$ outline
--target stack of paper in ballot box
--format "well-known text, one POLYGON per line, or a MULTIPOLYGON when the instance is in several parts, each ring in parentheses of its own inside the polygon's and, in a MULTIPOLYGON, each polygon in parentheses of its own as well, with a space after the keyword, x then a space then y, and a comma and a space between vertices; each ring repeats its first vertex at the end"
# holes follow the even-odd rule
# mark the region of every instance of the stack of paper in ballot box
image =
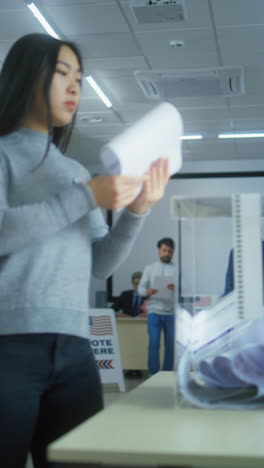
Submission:
POLYGON ((205 408, 215 407, 244 409, 264 406, 264 326, 263 303, 263 266, 264 244, 261 238, 261 221, 263 214, 263 201, 260 194, 235 194, 228 197, 201 197, 191 198, 174 196, 171 200, 171 215, 177 222, 176 236, 179 247, 178 263, 179 289, 176 307, 176 331, 177 387, 178 395, 191 405, 205 408))

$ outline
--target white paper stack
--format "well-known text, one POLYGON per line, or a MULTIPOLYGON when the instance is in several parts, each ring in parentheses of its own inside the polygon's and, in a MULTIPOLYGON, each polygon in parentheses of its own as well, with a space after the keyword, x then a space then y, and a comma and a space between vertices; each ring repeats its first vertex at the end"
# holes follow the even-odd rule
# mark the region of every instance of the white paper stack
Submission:
POLYGON ((171 175, 177 172, 181 167, 182 162, 181 147, 181 138, 183 130, 183 126, 181 116, 175 107, 171 103, 163 102, 157 106, 138 121, 113 139, 101 149, 100 157, 108 173, 112 174, 121 175, 141 176, 147 171, 152 163, 161 157, 169 159, 169 171, 171 175))

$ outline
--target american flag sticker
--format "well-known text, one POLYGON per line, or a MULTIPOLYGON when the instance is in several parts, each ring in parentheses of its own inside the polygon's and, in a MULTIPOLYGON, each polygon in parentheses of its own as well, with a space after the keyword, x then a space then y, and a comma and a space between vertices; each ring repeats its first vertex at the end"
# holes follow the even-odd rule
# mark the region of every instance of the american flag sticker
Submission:
POLYGON ((101 315, 103 316, 90 316, 89 319, 90 329, 90 333, 93 335, 113 335, 113 330, 111 317, 106 315, 101 315))
POLYGON ((207 307, 211 305, 212 305, 212 297, 210 296, 196 296, 194 299, 193 305, 196 307, 207 307))

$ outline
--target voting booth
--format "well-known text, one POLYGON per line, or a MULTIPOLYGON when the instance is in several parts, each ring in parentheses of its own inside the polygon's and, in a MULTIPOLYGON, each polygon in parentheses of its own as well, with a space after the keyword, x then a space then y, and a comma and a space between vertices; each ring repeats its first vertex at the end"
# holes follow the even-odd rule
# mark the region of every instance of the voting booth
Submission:
POLYGON ((262 240, 263 198, 260 194, 236 194, 226 197, 171 197, 171 215, 175 221, 176 236, 178 247, 178 270, 179 284, 176 308, 176 333, 177 387, 178 395, 191 405, 203 407, 246 408, 264 407, 264 329, 263 306, 263 266, 264 244, 262 240))
POLYGON ((99 371, 102 384, 108 384, 117 383, 121 392, 125 391, 124 379, 120 356, 118 338, 115 317, 114 311, 108 308, 102 309, 90 309, 89 314, 89 337, 95 358, 99 371))

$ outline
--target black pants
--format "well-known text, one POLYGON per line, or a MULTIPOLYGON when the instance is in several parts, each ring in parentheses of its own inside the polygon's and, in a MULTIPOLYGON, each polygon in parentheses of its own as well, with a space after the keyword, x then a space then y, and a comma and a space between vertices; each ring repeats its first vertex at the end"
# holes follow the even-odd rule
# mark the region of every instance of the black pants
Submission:
POLYGON ((26 335, 10 335, 0 336, 0 456, 6 468, 24 468, 28 453, 31 452, 35 468, 54 467, 58 465, 46 462, 46 447, 51 442, 103 408, 102 392, 99 375, 89 341, 85 339, 66 335, 46 334, 28 334, 26 335))

